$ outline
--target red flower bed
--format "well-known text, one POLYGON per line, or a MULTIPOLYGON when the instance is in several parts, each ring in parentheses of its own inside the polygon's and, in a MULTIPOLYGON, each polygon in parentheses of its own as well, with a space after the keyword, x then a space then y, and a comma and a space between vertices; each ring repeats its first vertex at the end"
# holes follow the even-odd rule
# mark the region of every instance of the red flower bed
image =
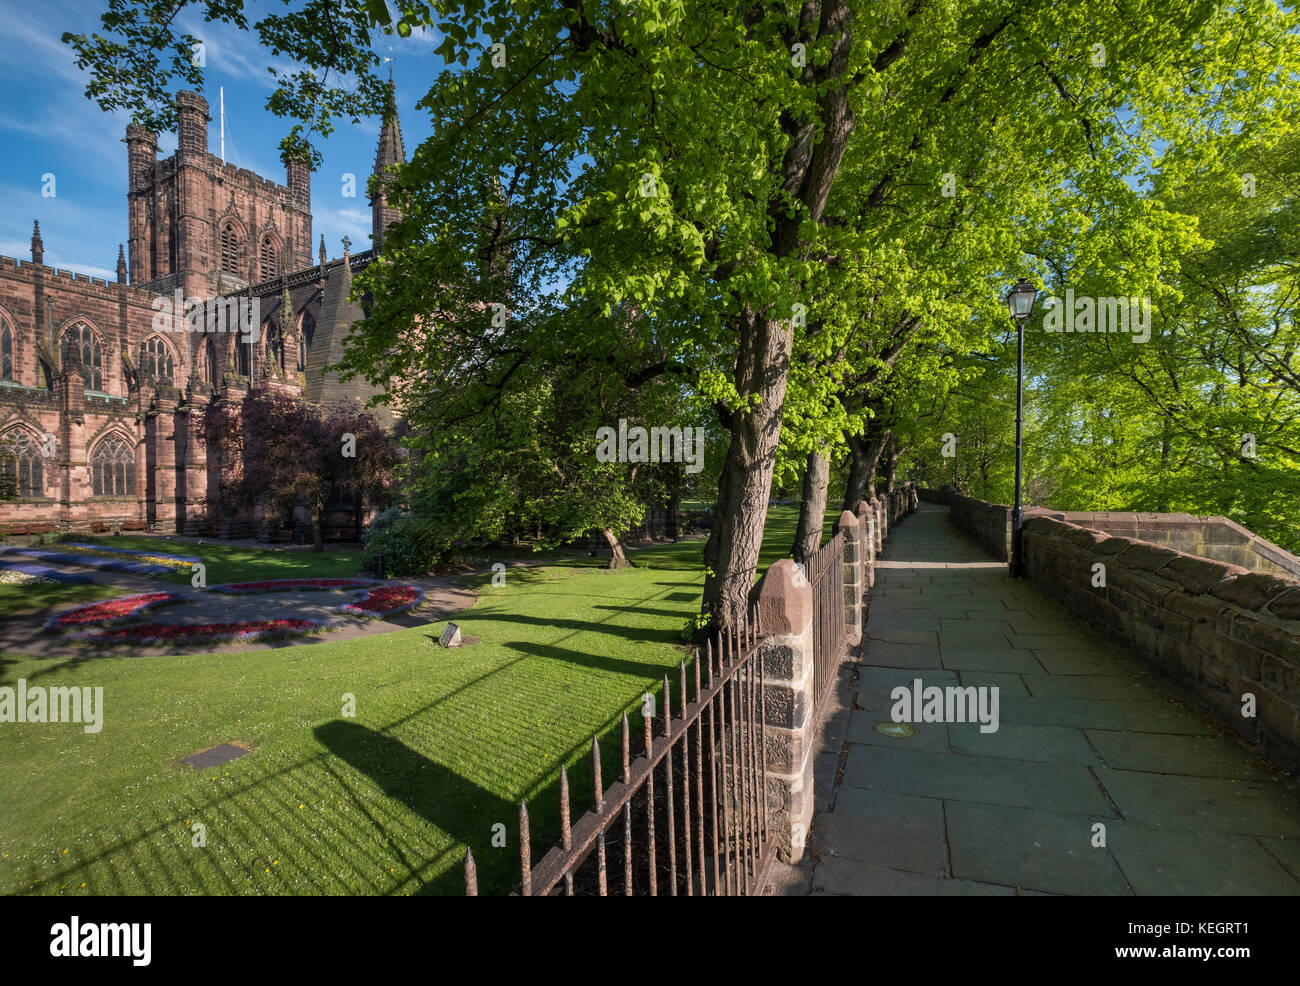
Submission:
POLYGON ((206 641, 233 641, 248 642, 274 637, 289 636, 334 628, 323 621, 308 619, 275 619, 269 620, 200 624, 144 624, 97 632, 84 632, 77 635, 79 639, 100 643, 161 643, 176 642, 198 637, 206 641))
POLYGON ((337 608, 341 612, 365 618, 380 618, 407 611, 417 606, 424 596, 423 592, 415 587, 407 585, 394 585, 376 588, 362 594, 360 598, 337 608))
POLYGON ((168 592, 157 592, 117 598, 80 607, 52 617, 45 622, 45 629, 51 631, 66 630, 93 625, 109 625, 130 620, 152 609, 183 601, 184 596, 168 592))
POLYGON ((211 586, 209 590, 231 594, 246 594, 281 591, 302 591, 364 588, 374 583, 368 580, 341 578, 330 579, 322 578, 293 578, 233 583, 211 586))

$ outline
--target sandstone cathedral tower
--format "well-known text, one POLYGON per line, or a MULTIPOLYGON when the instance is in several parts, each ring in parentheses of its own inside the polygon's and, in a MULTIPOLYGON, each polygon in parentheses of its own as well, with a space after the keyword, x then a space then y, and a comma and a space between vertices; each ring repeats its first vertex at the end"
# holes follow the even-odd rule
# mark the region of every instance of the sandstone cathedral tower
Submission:
MULTIPOLYGON (((126 127, 128 244, 118 251, 116 283, 47 267, 38 223, 34 223, 30 261, 0 257, 0 467, 17 496, 0 504, 0 532, 115 529, 242 534, 292 527, 295 519, 253 516, 219 521, 221 463, 211 461, 200 427, 212 402, 239 403, 257 388, 281 388, 317 405, 356 404, 376 395, 363 380, 342 381, 328 369, 342 357, 345 337, 363 313, 350 298, 353 274, 373 259, 395 214, 382 191, 372 198, 372 249, 328 260, 324 240, 312 258, 311 172, 303 163, 286 159, 284 185, 224 162, 208 150, 209 106, 200 94, 185 91, 177 95, 178 147, 173 156, 159 160, 157 135, 135 124, 126 127), (204 321, 197 331, 157 331, 159 308, 182 298, 239 300, 257 322, 242 327, 204 321)), ((406 162, 391 82, 374 167, 377 175, 406 162)), ((327 522, 327 534, 346 538, 361 526, 354 505, 340 501, 327 522)))

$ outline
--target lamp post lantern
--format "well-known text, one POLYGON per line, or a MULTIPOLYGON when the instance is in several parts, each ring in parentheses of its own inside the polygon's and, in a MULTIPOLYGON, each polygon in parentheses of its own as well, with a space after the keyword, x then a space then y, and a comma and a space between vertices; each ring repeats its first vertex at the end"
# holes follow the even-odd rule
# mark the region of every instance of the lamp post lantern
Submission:
POLYGON ((1031 283, 1022 277, 1008 294, 1007 301, 1010 312, 1017 325, 1017 397, 1016 412, 1014 502, 1012 517, 1012 535, 1010 573, 1012 578, 1024 578, 1023 535, 1022 471, 1023 389, 1024 335, 1024 324, 1032 313, 1037 291, 1031 283))

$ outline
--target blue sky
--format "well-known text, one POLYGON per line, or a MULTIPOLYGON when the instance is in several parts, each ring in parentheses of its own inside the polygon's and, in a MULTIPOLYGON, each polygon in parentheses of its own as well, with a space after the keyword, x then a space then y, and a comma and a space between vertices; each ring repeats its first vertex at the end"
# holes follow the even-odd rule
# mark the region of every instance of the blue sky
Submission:
MULTIPOLYGON (((114 280, 118 244, 127 240, 125 114, 106 114, 84 96, 85 74, 76 68, 72 52, 58 40, 64 31, 94 33, 105 5, 95 0, 45 0, 38 4, 0 0, 0 161, 0 254, 29 261, 32 220, 40 220, 46 264, 114 280), (55 175, 55 197, 42 196, 44 174, 55 175)), ((205 42, 207 61, 203 93, 210 104, 209 150, 219 154, 218 89, 225 90, 227 160, 283 184, 285 176, 277 145, 291 125, 263 108, 273 88, 266 55, 253 36, 224 25, 208 25, 188 10, 180 19, 181 27, 205 42)), ((342 255, 341 237, 349 236, 355 250, 368 248, 371 220, 364 182, 372 171, 379 126, 375 118, 354 125, 344 121, 330 138, 317 144, 325 159, 312 178, 313 241, 323 233, 330 257, 342 255), (357 175, 357 197, 343 197, 343 174, 357 175)), ((385 39, 376 49, 385 56, 391 44, 399 112, 407 154, 431 132, 427 117, 412 108, 444 65, 433 51, 440 39, 430 35, 385 39)), ((175 151, 175 135, 160 134, 160 158, 175 151)), ((250 26, 268 5, 247 4, 250 26)))

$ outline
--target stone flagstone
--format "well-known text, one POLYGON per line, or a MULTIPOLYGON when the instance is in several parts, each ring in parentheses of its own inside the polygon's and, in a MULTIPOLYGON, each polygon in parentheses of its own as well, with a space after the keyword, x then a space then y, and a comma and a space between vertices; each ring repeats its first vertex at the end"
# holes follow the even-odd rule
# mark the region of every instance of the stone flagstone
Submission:
POLYGON ((917 895, 1042 893, 1088 895, 1300 895, 1300 798, 1294 785, 1196 710, 1135 654, 1067 613, 1028 583, 1009 581, 1006 566, 948 523, 947 509, 922 503, 918 511, 890 526, 869 596, 853 701, 819 755, 818 784, 835 777, 831 791, 818 790, 807 855, 799 866, 776 874, 772 889, 787 894, 917 895), (874 728, 890 720, 890 690, 920 677, 925 685, 999 686, 999 731, 984 734, 973 724, 917 723, 914 736, 892 737, 874 728))

